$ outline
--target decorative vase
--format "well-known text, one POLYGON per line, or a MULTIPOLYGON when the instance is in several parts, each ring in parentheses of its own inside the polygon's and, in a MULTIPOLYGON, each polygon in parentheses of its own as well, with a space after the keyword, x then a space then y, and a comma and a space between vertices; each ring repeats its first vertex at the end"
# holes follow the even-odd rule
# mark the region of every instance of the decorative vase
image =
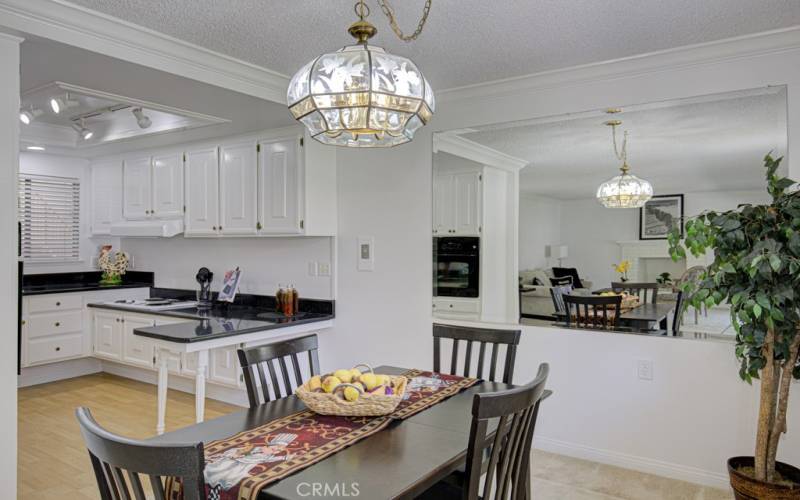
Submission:
POLYGON ((755 459, 751 456, 740 456, 729 459, 727 464, 731 485, 734 491, 734 495, 737 500, 800 500, 800 469, 781 462, 776 462, 776 470, 782 478, 794 484, 777 484, 758 480, 739 471, 744 467, 754 467, 755 459))

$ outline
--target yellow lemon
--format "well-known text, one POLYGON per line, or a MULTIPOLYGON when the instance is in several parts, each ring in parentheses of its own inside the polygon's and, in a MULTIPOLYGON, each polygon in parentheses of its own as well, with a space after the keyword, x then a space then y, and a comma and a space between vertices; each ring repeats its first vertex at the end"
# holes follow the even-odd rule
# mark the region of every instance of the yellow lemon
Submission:
POLYGON ((332 393, 338 385, 339 385, 343 382, 335 376, 329 376, 325 378, 322 384, 323 390, 327 393, 332 393))
POLYGON ((343 393, 346 400, 352 402, 357 401, 360 395, 359 391, 355 387, 349 386, 344 389, 343 393))
POLYGON ((321 377, 317 375, 312 377, 311 377, 308 382, 308 389, 313 391, 318 389, 321 388, 322 383, 321 378, 321 377))
POLYGON ((379 384, 378 377, 371 373, 366 373, 360 376, 360 381, 365 385, 366 389, 370 391, 375 388, 379 384))
POLYGON ((376 375, 377 380, 377 384, 380 385, 390 386, 391 384, 391 380, 389 376, 387 375, 376 375))
POLYGON ((341 382, 347 383, 351 382, 352 378, 352 374, 350 370, 344 369, 339 369, 339 370, 334 371, 333 376, 337 377, 341 382))
POLYGON ((356 368, 353 368, 349 371, 351 372, 352 380, 355 381, 359 379, 359 378, 362 374, 360 370, 356 368))

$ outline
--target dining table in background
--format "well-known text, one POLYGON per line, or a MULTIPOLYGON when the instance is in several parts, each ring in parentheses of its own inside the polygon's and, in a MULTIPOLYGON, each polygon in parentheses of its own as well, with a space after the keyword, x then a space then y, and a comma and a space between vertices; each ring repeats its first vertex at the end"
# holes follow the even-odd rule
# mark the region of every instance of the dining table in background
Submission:
POLYGON ((622 311, 619 317, 619 325, 625 327, 644 332, 653 330, 653 326, 657 325, 660 330, 667 331, 669 315, 675 310, 676 303, 672 301, 669 302, 649 303, 640 304, 635 307, 622 311))
MULTIPOLYGON (((259 499, 292 499, 300 497, 317 484, 349 491, 351 496, 355 496, 354 487, 362 499, 413 498, 464 464, 471 424, 471 412, 473 397, 476 393, 506 390, 515 386, 497 382, 482 381, 407 419, 393 422, 386 428, 292 475, 270 484, 260 491, 259 499)), ((154 437, 150 441, 156 443, 175 443, 208 442, 225 438, 260 426, 268 422, 307 409, 297 395, 287 397, 154 437)), ((383 374, 396 375, 406 373, 408 369, 380 365, 375 371, 383 374)))

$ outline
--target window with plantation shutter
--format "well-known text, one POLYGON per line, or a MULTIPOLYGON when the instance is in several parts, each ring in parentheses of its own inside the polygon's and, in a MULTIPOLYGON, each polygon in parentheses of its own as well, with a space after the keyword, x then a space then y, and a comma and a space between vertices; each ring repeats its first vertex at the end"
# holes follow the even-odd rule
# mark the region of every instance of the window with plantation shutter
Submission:
POLYGON ((23 260, 31 262, 58 262, 79 260, 80 234, 80 181, 76 178, 57 177, 19 173, 19 219, 21 226, 21 251, 23 260))

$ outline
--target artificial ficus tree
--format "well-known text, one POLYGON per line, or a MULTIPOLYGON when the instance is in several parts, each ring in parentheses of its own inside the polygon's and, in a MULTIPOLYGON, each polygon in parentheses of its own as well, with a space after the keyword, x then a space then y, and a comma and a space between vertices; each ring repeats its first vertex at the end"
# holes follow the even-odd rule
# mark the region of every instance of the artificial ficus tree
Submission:
POLYGON ((753 379, 761 379, 760 402, 755 454, 755 479, 774 482, 776 457, 780 436, 787 431, 787 408, 792 378, 800 379, 800 311, 800 192, 788 190, 795 182, 776 173, 782 158, 774 159, 768 154, 764 159, 768 192, 773 199, 769 204, 761 205, 744 204, 725 212, 707 212, 685 220, 685 238, 681 240, 680 227, 674 228, 668 236, 671 256, 675 260, 686 257, 687 250, 696 256, 703 255, 707 249, 713 250, 714 260, 698 282, 682 285, 688 303, 696 307, 729 303, 731 320, 736 332, 736 355, 740 363, 739 376, 750 384, 753 379))

